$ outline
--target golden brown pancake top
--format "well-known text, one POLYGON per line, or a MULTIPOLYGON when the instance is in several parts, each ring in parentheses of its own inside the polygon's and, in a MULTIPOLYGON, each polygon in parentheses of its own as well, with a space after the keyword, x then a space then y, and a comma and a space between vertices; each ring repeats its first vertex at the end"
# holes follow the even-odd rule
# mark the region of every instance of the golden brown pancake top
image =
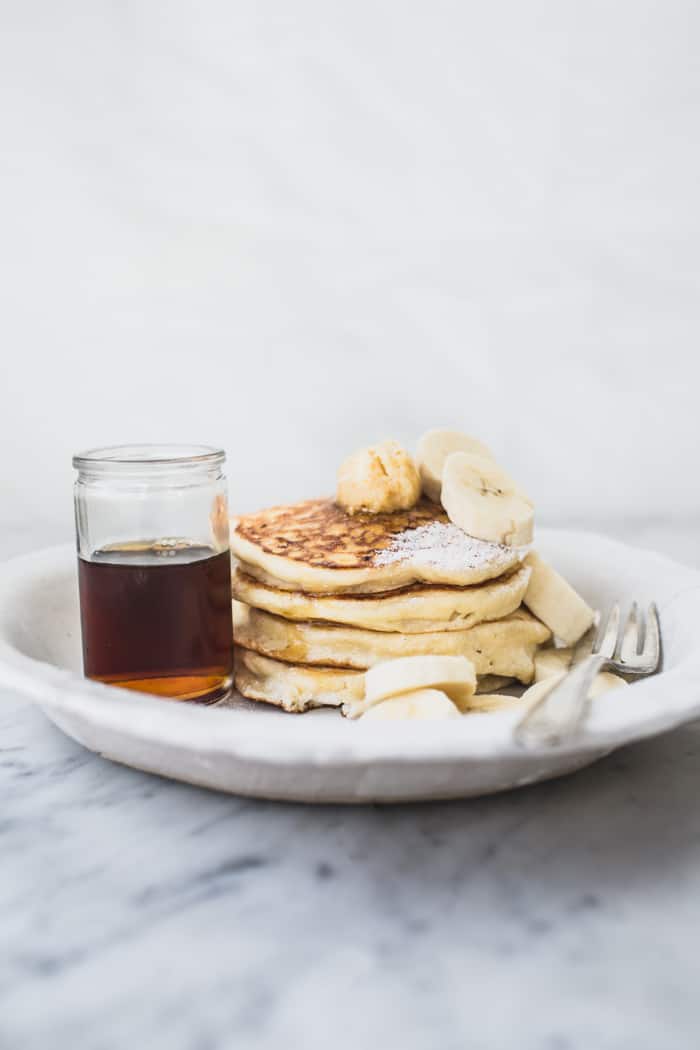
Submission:
POLYGON ((350 515, 331 499, 315 499, 289 505, 275 507, 238 518, 235 527, 239 535, 269 554, 284 557, 319 568, 362 568, 372 565, 377 552, 389 546, 398 533, 437 521, 448 522, 447 514, 436 504, 423 499, 411 510, 383 514, 359 513, 350 515))

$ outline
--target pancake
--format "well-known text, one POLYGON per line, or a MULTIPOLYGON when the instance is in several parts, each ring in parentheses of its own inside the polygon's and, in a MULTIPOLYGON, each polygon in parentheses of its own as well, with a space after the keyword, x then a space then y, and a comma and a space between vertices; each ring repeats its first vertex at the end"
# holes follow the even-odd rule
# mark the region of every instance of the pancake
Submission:
POLYGON ((287 663, 351 668, 365 670, 385 660, 412 655, 462 655, 472 661, 478 676, 491 675, 514 677, 525 683, 532 682, 535 673, 534 659, 539 647, 551 638, 550 630, 524 609, 519 609, 506 618, 481 624, 465 630, 416 633, 381 632, 346 626, 291 621, 234 601, 233 606, 234 635, 237 645, 287 663))
POLYGON ((469 586, 499 577, 519 564, 521 557, 517 549, 472 538, 450 522, 440 505, 422 499, 412 510, 381 514, 357 513, 352 516, 328 498, 271 508, 232 520, 231 548, 234 556, 242 564, 247 575, 269 585, 317 594, 373 593, 406 587, 417 582, 469 586))
POLYGON ((280 662, 236 646, 235 651, 235 688, 246 698, 272 704, 292 713, 302 713, 312 708, 325 706, 340 707, 345 703, 356 703, 362 701, 364 694, 364 673, 356 670, 324 667, 310 667, 280 662))
MULTIPOLYGON (((357 712, 364 698, 364 672, 346 668, 316 667, 286 663, 262 656, 238 646, 235 651, 235 687, 246 698, 275 705, 291 713, 302 713, 313 708, 324 707, 344 708, 347 712, 357 712)), ((487 676, 479 682, 477 694, 484 692, 490 693, 506 684, 503 679, 487 676)), ((474 705, 478 704, 478 696, 474 697, 474 705)))
POLYGON ((368 595, 317 595, 277 588, 261 583, 238 569, 233 573, 232 586, 233 597, 251 606, 294 621, 314 620, 388 632, 415 633, 464 630, 484 621, 496 620, 514 612, 520 605, 529 581, 530 570, 523 564, 508 575, 492 581, 469 587, 434 586, 417 584, 400 590, 368 595))

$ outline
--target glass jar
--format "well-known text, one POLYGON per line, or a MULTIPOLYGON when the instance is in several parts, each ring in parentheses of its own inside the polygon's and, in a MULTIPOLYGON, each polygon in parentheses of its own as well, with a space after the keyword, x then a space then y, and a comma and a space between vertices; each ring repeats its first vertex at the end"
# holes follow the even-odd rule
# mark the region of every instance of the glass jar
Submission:
POLYGON ((80 604, 84 668, 86 676, 106 683, 175 699, 211 703, 224 697, 231 687, 233 655, 230 550, 224 451, 201 446, 137 445, 96 449, 75 455, 72 464, 79 471, 74 491, 78 555, 80 604))

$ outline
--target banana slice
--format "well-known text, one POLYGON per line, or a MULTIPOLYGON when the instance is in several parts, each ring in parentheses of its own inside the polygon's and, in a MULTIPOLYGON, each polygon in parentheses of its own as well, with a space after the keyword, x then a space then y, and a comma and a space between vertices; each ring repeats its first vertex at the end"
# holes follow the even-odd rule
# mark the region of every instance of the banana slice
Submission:
POLYGON ((439 503, 441 498, 442 477, 444 465, 448 455, 456 451, 475 453, 489 460, 493 459, 490 449, 478 440, 460 432, 446 429, 434 429, 425 433, 418 442, 416 458, 424 494, 433 501, 439 503))
MULTIPOLYGON (((530 687, 519 697, 515 697, 498 694, 479 694, 472 697, 469 703, 469 712, 488 712, 492 711, 519 708, 526 708, 533 705, 552 690, 564 677, 566 673, 561 671, 553 672, 530 687)), ((594 699, 608 690, 628 685, 624 679, 610 672, 600 672, 594 679, 588 694, 590 699, 594 699)), ((574 651, 561 649, 548 652, 562 654, 574 651)))
POLYGON ((553 648, 541 649, 534 657, 535 672, 535 682, 537 683, 566 672, 571 669, 574 652, 572 647, 565 648, 553 648))
POLYGON ((469 713, 489 712, 499 710, 510 709, 524 706, 522 697, 515 697, 507 695, 494 693, 495 694, 480 694, 473 697, 470 702, 469 707, 469 713))
MULTIPOLYGON (((520 699, 521 703, 530 706, 548 694, 565 676, 566 672, 553 675, 532 685, 525 691, 520 699)), ((588 694, 590 700, 611 689, 628 685, 624 679, 609 672, 599 672, 593 681, 588 694)))
POLYGON ((589 692, 589 698, 592 699, 611 689, 617 688, 621 686, 627 686, 629 683, 621 677, 610 672, 601 672, 596 676, 589 692))
POLYGON ((575 644, 593 624, 595 613, 566 580, 547 564, 534 550, 527 555, 525 562, 532 570, 530 580, 523 600, 525 605, 560 639, 570 646, 575 644))
POLYGON ((534 512, 531 501, 517 487, 511 478, 494 462, 476 454, 464 452, 452 452, 446 459, 443 472, 441 500, 450 520, 471 536, 510 546, 518 546, 530 543, 533 537, 534 512))
POLYGON ((539 649, 534 658, 535 672, 535 683, 560 672, 573 670, 579 662, 591 653, 597 627, 593 626, 586 631, 575 645, 561 648, 550 646, 539 649))
POLYGON ((436 689, 419 689, 411 692, 398 694, 382 701, 371 707, 362 715, 362 719, 395 721, 404 720, 435 720, 459 718, 461 713, 444 692, 436 689))
POLYGON ((369 707, 393 696, 420 689, 429 688, 442 690, 461 710, 465 710, 476 689, 477 681, 473 664, 464 656, 416 655, 383 662, 369 669, 365 675, 365 705, 369 707))
POLYGON ((547 695, 564 679, 566 672, 560 672, 538 682, 530 686, 522 695, 521 700, 525 706, 531 706, 547 695))

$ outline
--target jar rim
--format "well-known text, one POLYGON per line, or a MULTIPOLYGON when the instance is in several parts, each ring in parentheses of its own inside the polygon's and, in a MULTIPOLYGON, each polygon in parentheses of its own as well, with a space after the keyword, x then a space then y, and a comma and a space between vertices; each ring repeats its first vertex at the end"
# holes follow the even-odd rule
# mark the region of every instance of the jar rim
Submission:
POLYGON ((80 452, 72 456, 72 466, 78 470, 94 470, 154 468, 173 468, 189 466, 200 466, 209 467, 222 464, 226 459, 225 450, 211 446, 168 443, 160 444, 149 444, 148 443, 98 447, 80 452))

